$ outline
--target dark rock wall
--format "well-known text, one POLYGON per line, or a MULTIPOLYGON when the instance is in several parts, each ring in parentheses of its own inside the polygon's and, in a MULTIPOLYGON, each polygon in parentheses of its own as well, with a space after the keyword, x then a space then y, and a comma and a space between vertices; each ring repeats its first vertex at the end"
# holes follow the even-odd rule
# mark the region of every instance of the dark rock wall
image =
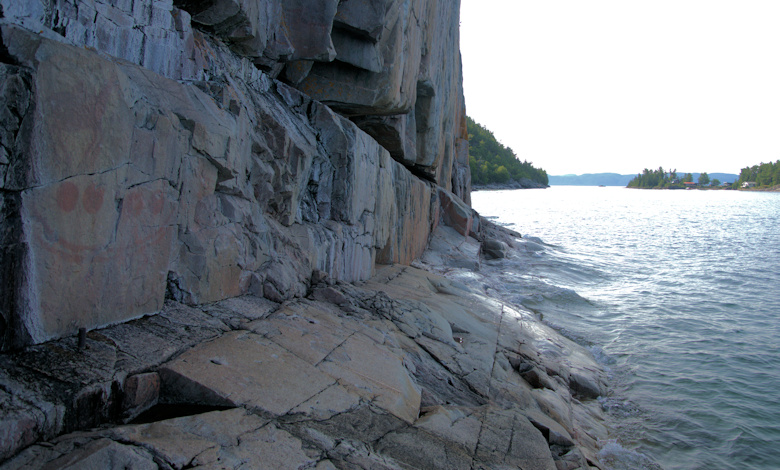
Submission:
POLYGON ((408 263, 420 255, 439 219, 441 194, 469 201, 470 183, 458 43, 459 2, 430 0, 126 0, 122 1, 42 0, 2 0, 0 59, 0 247, 0 351, 158 312, 167 297, 194 304, 210 302, 249 292, 279 301, 305 294, 313 274, 352 282, 370 278, 376 263, 408 263))

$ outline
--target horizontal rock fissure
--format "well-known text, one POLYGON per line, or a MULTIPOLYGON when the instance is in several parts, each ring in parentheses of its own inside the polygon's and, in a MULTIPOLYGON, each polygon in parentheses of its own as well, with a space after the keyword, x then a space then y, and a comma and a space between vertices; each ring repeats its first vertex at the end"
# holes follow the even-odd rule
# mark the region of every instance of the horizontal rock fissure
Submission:
POLYGON ((146 424, 154 422, 177 418, 191 416, 217 411, 223 411, 237 408, 233 406, 221 406, 197 404, 182 403, 178 404, 158 404, 145 411, 132 420, 127 424, 146 424))
POLYGON ((435 175, 431 174, 427 168, 417 165, 407 165, 403 165, 415 176, 421 179, 435 184, 437 183, 435 175))

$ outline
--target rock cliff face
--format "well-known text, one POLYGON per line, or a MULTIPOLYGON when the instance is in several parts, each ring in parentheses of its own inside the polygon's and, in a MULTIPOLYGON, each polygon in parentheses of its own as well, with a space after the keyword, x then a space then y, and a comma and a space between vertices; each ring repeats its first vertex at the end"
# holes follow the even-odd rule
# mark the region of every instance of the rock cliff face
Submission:
POLYGON ((378 263, 408 263, 421 254, 440 217, 442 199, 468 202, 470 189, 458 42, 459 2, 430 0, 104 0, 0 0, 0 122, 0 286, 0 350, 7 350, 158 312, 166 297, 195 305, 250 293, 278 301, 305 295, 313 276, 348 281, 368 280, 378 263))
POLYGON ((0 470, 41 468, 400 469, 590 469, 598 466, 597 441, 608 437, 597 398, 605 393, 605 375, 590 354, 537 320, 532 313, 487 295, 478 273, 481 254, 498 259, 515 256, 520 236, 485 223, 469 206, 470 180, 458 42, 459 0, 0 0, 0 470))

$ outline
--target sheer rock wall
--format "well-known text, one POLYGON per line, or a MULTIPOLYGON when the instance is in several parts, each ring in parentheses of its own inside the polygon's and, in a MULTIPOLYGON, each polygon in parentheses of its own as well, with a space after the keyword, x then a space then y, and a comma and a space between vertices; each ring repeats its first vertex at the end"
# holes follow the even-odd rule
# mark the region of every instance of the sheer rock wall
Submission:
POLYGON ((248 293, 279 301, 304 295, 315 277, 349 281, 369 279, 376 263, 409 263, 421 254, 440 219, 442 194, 467 215, 470 188, 458 42, 459 1, 428 0, 29 0, 0 0, 0 286, 0 350, 7 350, 158 312, 166 297, 196 305, 248 293))

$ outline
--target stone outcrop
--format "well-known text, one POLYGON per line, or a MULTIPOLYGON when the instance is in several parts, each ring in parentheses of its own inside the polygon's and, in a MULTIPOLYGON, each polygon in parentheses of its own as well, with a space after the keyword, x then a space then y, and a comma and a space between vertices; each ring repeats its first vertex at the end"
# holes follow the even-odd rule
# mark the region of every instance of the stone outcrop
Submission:
MULTIPOLYGON (((196 308, 168 300, 161 314, 89 333, 83 350, 73 337, 1 357, 0 390, 14 390, 13 394, 0 396, 4 432, 0 437, 0 460, 16 455, 0 466, 2 470, 45 467, 84 468, 88 465, 139 468, 177 468, 202 467, 427 469, 484 468, 573 469, 597 465, 596 442, 606 437, 600 404, 594 398, 604 393, 604 374, 587 351, 542 324, 529 311, 487 297, 478 290, 420 269, 398 265, 383 267, 369 281, 357 284, 320 282, 304 297, 279 304, 249 294, 196 308), (107 423, 116 425, 74 432, 107 423)), ((451 252, 477 252, 477 240, 465 240, 451 228, 439 227, 434 237, 451 252)))
POLYGON ((477 285, 469 287, 418 268, 434 265, 443 270, 477 270, 489 246, 510 257, 514 235, 482 220, 469 205, 471 187, 458 40, 459 0, 0 0, 0 464, 0 468, 280 468, 339 469, 478 468, 573 469, 597 466, 597 441, 607 436, 596 397, 604 393, 604 374, 586 351, 536 320, 531 313, 484 295, 477 285))

